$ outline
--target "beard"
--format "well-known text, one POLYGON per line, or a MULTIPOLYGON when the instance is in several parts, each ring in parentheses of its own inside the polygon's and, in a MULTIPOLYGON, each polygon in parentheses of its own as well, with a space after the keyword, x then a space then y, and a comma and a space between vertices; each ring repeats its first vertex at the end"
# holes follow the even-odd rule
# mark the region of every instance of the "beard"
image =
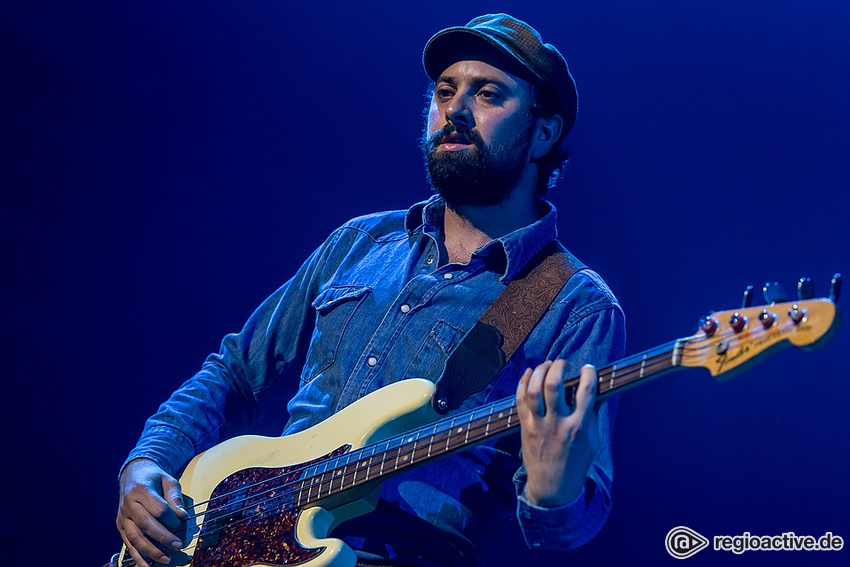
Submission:
POLYGON ((534 130, 534 121, 530 118, 526 126, 511 143, 506 143, 489 148, 476 130, 449 123, 442 129, 429 136, 427 124, 420 143, 429 181, 436 192, 453 208, 464 205, 487 206, 499 204, 509 196, 516 186, 527 163, 527 154, 534 130), (438 151, 437 147, 451 134, 465 135, 472 147, 458 151, 438 151))

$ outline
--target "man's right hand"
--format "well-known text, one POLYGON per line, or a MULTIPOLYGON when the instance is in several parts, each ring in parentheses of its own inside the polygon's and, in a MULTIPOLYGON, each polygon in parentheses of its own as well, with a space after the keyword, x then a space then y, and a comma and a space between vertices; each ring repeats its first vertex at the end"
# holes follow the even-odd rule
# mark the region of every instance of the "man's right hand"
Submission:
POLYGON ((171 531, 175 529, 189 516, 183 507, 183 498, 179 482, 160 468, 157 464, 148 459, 136 459, 127 465, 120 477, 120 498, 116 524, 123 540, 132 557, 140 567, 151 567, 141 556, 147 556, 160 563, 168 563, 170 559, 160 546, 180 551, 183 542, 171 531))

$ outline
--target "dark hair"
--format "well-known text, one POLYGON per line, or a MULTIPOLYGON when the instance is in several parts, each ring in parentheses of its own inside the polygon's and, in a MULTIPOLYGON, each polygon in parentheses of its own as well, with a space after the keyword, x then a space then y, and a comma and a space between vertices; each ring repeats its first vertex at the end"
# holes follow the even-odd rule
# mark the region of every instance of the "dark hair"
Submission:
MULTIPOLYGON (((538 196, 545 195, 549 190, 557 185, 569 160, 569 152, 563 144, 564 132, 557 143, 543 156, 534 160, 538 171, 536 190, 538 196)), ((531 112, 533 116, 550 117, 556 114, 562 114, 558 101, 554 94, 531 83, 532 99, 531 112)), ((428 86, 425 97, 426 105, 423 111, 423 119, 427 122, 431 102, 433 98, 435 87, 435 82, 431 81, 428 86)))

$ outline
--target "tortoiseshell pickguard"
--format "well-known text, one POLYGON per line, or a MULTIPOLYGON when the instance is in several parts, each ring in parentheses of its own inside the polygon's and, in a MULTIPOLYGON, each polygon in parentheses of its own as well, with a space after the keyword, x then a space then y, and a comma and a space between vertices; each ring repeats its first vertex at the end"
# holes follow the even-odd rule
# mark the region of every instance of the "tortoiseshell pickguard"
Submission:
POLYGON ((300 508, 296 507, 297 483, 306 467, 347 452, 350 446, 343 446, 331 453, 315 460, 287 467, 275 468, 251 468, 240 470, 224 479, 214 490, 210 498, 211 504, 201 529, 198 544, 191 562, 193 567, 244 567, 257 564, 288 566, 301 564, 320 555, 326 548, 306 549, 296 540, 295 530, 300 508))

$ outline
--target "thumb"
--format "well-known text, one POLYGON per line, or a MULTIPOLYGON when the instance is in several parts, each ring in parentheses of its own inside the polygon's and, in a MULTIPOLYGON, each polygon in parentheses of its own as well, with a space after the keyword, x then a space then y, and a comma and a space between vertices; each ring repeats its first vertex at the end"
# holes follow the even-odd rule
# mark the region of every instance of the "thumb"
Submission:
POLYGON ((183 495, 179 482, 169 475, 163 475, 162 480, 163 496, 169 506, 181 520, 185 520, 189 516, 184 507, 183 495))

